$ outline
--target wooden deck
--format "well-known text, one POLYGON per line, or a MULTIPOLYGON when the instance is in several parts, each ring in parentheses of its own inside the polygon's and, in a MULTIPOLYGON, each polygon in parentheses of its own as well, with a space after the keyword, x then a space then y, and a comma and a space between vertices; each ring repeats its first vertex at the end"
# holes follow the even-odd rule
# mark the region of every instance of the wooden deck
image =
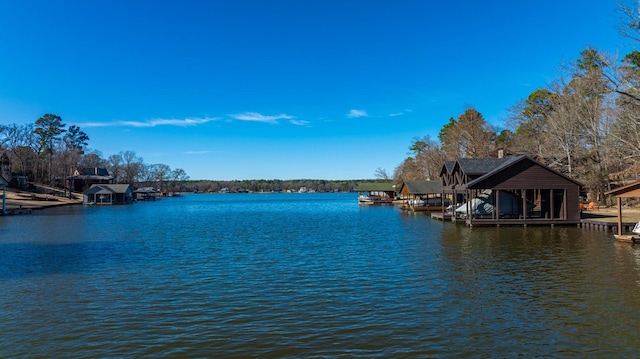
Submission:
POLYGON ((443 221, 446 220, 451 220, 452 216, 451 214, 448 214, 440 212, 432 212, 431 214, 431 218, 434 219, 443 221))
POLYGON ((636 235, 626 234, 620 235, 614 234, 614 236, 618 241, 625 242, 633 243, 640 242, 640 236, 636 235))
MULTIPOLYGON (((531 225, 577 225, 583 228, 606 231, 611 231, 616 233, 618 229, 618 225, 615 219, 612 221, 601 221, 590 219, 581 219, 579 222, 575 221, 566 221, 543 219, 536 218, 526 219, 527 220, 517 219, 503 219, 499 220, 491 219, 474 219, 472 220, 458 219, 457 222, 464 223, 468 225, 495 225, 493 226, 508 225, 522 226, 531 225)), ((452 220, 452 214, 444 214, 441 212, 431 212, 431 218, 433 219, 443 221, 448 221, 452 220)), ((627 233, 631 231, 637 222, 622 222, 622 232, 627 233)))

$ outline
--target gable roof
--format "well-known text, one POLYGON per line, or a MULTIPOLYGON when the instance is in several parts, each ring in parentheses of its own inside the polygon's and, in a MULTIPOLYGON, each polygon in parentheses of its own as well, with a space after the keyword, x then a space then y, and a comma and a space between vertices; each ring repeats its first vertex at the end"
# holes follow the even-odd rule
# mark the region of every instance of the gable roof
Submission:
POLYGON ((470 175, 478 175, 485 174, 491 171, 505 162, 509 161, 513 159, 513 157, 506 157, 504 158, 459 158, 456 162, 459 167, 465 174, 470 175))
POLYGON ((440 176, 441 176, 446 173, 450 174, 453 170, 455 166, 456 161, 445 161, 442 167, 440 172, 440 176))
POLYGON ((107 176, 111 176, 106 168, 82 168, 76 171, 79 173, 77 174, 82 175, 88 175, 107 176))
POLYGON ((133 191, 135 193, 157 193, 160 192, 152 187, 140 187, 133 191))
POLYGON ((412 181, 404 181, 400 189, 400 193, 406 187, 409 193, 416 195, 436 193, 442 193, 442 181, 417 180, 412 181))
POLYGON ((550 168, 540 163, 529 156, 525 155, 518 155, 504 158, 502 163, 500 163, 488 172, 481 176, 465 184, 466 187, 472 187, 481 182, 489 178, 494 176, 508 168, 522 161, 530 161, 536 165, 541 167, 556 175, 561 177, 581 187, 583 184, 568 176, 550 168))
POLYGON ((358 192, 380 191, 391 192, 396 190, 395 185, 391 182, 370 182, 366 183, 358 183, 358 192))
POLYGON ((130 185, 126 184, 94 184, 87 190, 82 193, 86 195, 95 194, 114 194, 131 192, 130 185))
POLYGON ((640 197, 640 182, 636 182, 631 184, 624 186, 608 191, 603 194, 608 195, 613 195, 617 197, 626 198, 636 197, 640 197))

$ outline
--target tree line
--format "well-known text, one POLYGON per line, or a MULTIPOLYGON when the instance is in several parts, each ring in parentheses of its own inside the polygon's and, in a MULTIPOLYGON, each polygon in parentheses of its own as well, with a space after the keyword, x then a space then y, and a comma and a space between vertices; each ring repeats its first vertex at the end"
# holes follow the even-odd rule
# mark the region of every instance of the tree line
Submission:
MULTIPOLYGON (((548 166, 581 182, 592 199, 605 202, 604 192, 615 186, 638 180, 640 172, 640 52, 634 50, 621 57, 601 51, 588 46, 573 63, 561 67, 560 75, 546 87, 535 90, 525 99, 513 106, 502 131, 487 123, 480 112, 470 105, 456 118, 450 118, 440 131, 436 139, 426 136, 414 139, 409 147, 409 156, 394 169, 393 178, 396 183, 416 179, 437 179, 445 161, 464 158, 496 157, 498 150, 514 153, 533 155, 548 166)), ((620 6, 624 15, 622 35, 638 43, 640 39, 640 15, 630 7, 620 6)))
POLYGON ((13 185, 17 186, 21 178, 28 183, 35 183, 64 188, 68 185, 66 179, 82 168, 106 168, 113 177, 115 183, 129 184, 135 187, 150 186, 165 191, 178 190, 181 184, 190 178, 182 168, 171 169, 167 164, 147 164, 133 151, 125 151, 105 157, 97 150, 87 150, 89 136, 76 125, 65 126, 60 116, 53 114, 45 114, 33 123, 0 125, 0 164, 1 174, 13 185))
POLYGON ((300 192, 302 187, 308 191, 323 192, 352 192, 357 191, 359 182, 374 182, 374 180, 332 180, 310 179, 284 180, 268 180, 262 179, 260 180, 238 180, 226 181, 204 180, 194 180, 181 183, 181 188, 183 191, 204 193, 212 193, 223 192, 224 188, 230 193, 255 192, 300 192))

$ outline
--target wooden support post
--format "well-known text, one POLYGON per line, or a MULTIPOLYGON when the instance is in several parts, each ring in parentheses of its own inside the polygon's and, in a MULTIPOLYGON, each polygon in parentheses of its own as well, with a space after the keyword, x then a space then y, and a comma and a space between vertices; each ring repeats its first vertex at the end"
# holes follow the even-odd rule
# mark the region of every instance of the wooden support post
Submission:
POLYGON ((619 236, 622 235, 622 204, 621 197, 618 196, 617 199, 616 197, 617 201, 618 219, 618 231, 617 231, 619 236))

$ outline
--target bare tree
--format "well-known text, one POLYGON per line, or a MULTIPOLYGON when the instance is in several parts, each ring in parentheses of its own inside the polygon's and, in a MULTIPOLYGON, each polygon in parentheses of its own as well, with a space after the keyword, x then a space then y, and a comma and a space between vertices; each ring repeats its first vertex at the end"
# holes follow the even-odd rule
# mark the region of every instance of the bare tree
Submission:
POLYGON ((385 180, 389 180, 390 178, 390 176, 384 168, 379 167, 375 170, 374 174, 375 178, 385 180))
POLYGON ((119 153, 122 159, 123 169, 123 182, 133 185, 136 180, 141 169, 142 159, 138 158, 134 151, 125 151, 119 153))

